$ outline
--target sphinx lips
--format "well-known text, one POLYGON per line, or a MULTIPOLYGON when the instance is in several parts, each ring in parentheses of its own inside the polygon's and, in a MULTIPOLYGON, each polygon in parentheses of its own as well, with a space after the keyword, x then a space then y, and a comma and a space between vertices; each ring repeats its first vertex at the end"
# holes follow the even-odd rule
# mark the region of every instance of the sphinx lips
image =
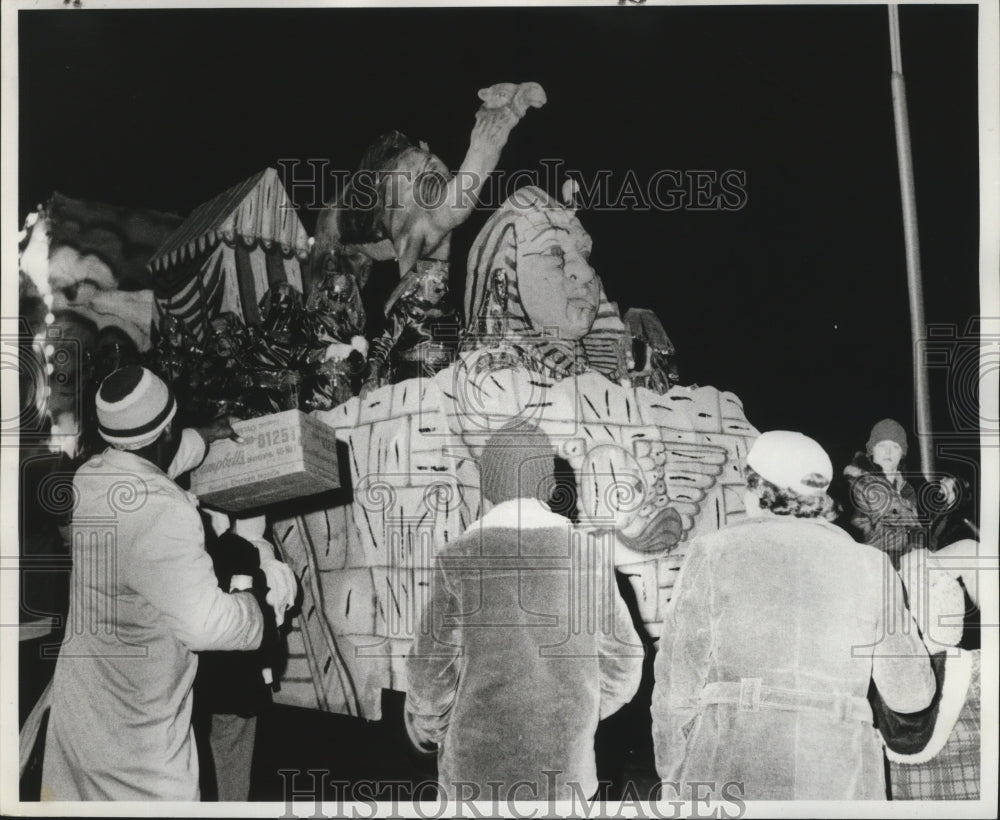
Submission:
POLYGON ((581 298, 569 299, 568 307, 571 311, 575 311, 581 318, 591 319, 596 316, 597 310, 597 306, 590 300, 581 298))

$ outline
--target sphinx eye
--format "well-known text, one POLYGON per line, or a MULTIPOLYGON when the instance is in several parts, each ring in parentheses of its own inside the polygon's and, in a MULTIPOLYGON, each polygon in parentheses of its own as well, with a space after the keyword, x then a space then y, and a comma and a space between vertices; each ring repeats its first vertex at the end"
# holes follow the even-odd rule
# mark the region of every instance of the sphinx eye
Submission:
POLYGON ((561 260, 565 259, 565 250, 559 245, 552 245, 542 252, 541 255, 555 258, 561 260))

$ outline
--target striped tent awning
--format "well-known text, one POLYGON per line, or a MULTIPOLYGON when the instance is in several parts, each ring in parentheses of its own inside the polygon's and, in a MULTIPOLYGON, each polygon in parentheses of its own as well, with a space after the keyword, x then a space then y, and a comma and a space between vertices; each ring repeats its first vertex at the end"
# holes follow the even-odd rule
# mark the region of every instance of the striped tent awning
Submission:
POLYGON ((303 260, 309 256, 308 236, 275 169, 269 167, 198 207, 164 243, 148 263, 148 268, 156 276, 201 256, 222 241, 233 247, 238 243, 249 248, 261 246, 267 250, 279 248, 284 257, 294 255, 303 260))

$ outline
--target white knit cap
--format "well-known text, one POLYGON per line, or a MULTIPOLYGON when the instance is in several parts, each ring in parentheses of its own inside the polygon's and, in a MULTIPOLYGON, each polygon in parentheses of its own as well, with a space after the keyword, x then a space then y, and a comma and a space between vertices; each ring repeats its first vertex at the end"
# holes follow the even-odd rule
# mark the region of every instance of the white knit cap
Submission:
POLYGON ((789 490, 799 495, 808 496, 824 494, 832 479, 833 469, 829 456, 817 442, 801 433, 789 431, 769 431, 760 435, 751 448, 746 459, 748 466, 763 478, 780 489, 789 490))
POLYGON ((148 369, 133 365, 117 370, 104 379, 96 397, 96 406, 99 432, 102 438, 116 448, 126 450, 138 450, 154 442, 166 428, 175 415, 177 408, 176 401, 165 383, 148 369))

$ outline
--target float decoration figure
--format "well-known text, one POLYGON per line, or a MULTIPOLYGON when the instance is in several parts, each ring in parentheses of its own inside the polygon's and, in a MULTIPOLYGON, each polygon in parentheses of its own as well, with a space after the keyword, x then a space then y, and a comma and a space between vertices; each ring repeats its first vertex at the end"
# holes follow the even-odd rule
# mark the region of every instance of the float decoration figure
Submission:
POLYGON ((480 90, 481 105, 470 139, 470 147, 456 177, 450 177, 447 167, 422 141, 418 146, 397 130, 383 135, 366 150, 354 179, 337 202, 320 215, 312 255, 312 274, 331 268, 353 277, 362 289, 366 283, 374 260, 398 260, 400 281, 383 307, 389 326, 374 340, 363 387, 365 393, 379 386, 419 375, 430 375, 447 366, 453 358, 459 327, 458 314, 448 299, 450 233, 470 216, 483 185, 496 166, 510 132, 531 107, 542 107, 546 101, 544 90, 536 83, 502 83, 480 90), (372 189, 377 196, 373 207, 369 201, 372 189))

